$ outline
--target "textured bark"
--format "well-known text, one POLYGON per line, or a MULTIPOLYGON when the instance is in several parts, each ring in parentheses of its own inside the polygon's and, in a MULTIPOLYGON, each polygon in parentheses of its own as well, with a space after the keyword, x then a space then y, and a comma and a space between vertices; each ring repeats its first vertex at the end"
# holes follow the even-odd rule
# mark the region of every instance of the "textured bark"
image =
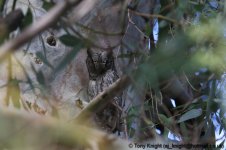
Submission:
POLYGON ((123 77, 119 79, 114 83, 107 88, 107 89, 100 93, 92 100, 88 106, 83 109, 76 119, 76 120, 81 121, 85 121, 90 118, 90 117, 94 115, 94 113, 101 111, 116 95, 118 95, 124 91, 122 90, 128 86, 130 82, 130 78, 127 76, 123 76, 123 77))
MULTIPOLYGON (((148 23, 151 27, 152 25, 152 21, 154 20, 147 20, 144 18, 140 16, 134 15, 129 12, 128 11, 129 20, 128 24, 126 28, 126 31, 122 39, 122 43, 119 48, 118 47, 117 54, 118 56, 123 55, 129 55, 130 57, 121 58, 117 58, 116 64, 118 71, 120 75, 125 73, 125 71, 127 72, 131 72, 131 71, 136 69, 141 61, 142 58, 138 55, 136 55, 137 54, 141 53, 142 54, 149 55, 150 51, 148 47, 149 41, 147 37, 151 36, 153 35, 145 35, 144 30, 145 32, 146 26, 148 23), (135 55, 130 55, 134 53, 135 55)), ((135 128, 135 138, 139 138, 138 139, 142 137, 142 132, 140 129, 142 128, 141 121, 141 117, 143 113, 143 106, 145 98, 145 85, 142 85, 136 86, 136 84, 132 84, 128 89, 124 91, 124 93, 123 97, 125 101, 125 104, 124 109, 127 114, 126 110, 128 110, 132 106, 140 108, 139 109, 137 116, 139 116, 134 120, 135 128)), ((129 6, 130 6, 130 9, 144 13, 148 14, 152 13, 155 6, 155 0, 142 0, 138 1, 132 1, 129 6)))

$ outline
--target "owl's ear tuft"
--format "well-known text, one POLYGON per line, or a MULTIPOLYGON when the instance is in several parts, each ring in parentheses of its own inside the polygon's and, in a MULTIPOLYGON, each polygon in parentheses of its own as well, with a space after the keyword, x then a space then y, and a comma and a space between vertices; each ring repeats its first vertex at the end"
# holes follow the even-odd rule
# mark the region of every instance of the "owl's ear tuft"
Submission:
POLYGON ((87 47, 87 53, 88 57, 92 57, 92 52, 89 47, 88 49, 87 47))

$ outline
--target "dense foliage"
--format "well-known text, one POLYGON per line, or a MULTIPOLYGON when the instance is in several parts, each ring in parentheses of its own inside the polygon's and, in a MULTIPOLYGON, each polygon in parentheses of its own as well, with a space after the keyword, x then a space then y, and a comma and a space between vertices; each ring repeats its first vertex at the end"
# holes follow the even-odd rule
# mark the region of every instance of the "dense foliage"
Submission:
MULTIPOLYGON (((122 74, 130 78, 130 88, 123 87, 120 92, 128 92, 135 91, 143 97, 139 105, 132 105, 123 110, 123 120, 124 127, 121 136, 128 141, 144 142, 158 139, 158 143, 173 142, 183 144, 217 145, 219 149, 225 146, 226 132, 226 115, 225 78, 224 74, 226 67, 226 40, 225 17, 226 13, 224 0, 154 0, 152 14, 143 13, 136 10, 135 6, 141 1, 134 0, 129 4, 116 1, 109 4, 113 6, 118 3, 122 5, 120 18, 122 26, 122 32, 111 33, 104 27, 99 27, 104 31, 97 30, 84 23, 69 21, 71 16, 76 16, 76 12, 69 9, 62 12, 56 22, 52 23, 42 31, 49 32, 55 31, 60 34, 41 35, 41 32, 36 37, 42 42, 38 45, 42 50, 31 54, 32 44, 36 42, 30 39, 25 41, 26 46, 20 45, 14 49, 6 50, 13 53, 0 52, 1 74, 1 94, 2 108, 25 111, 26 114, 33 113, 41 114, 42 118, 46 115, 60 119, 58 109, 53 101, 52 93, 49 88, 51 79, 64 71, 75 59, 79 52, 92 46, 97 48, 103 46, 95 44, 96 36, 84 36, 81 31, 99 35, 118 36, 125 35, 127 23, 132 25, 131 18, 127 18, 127 13, 146 19, 144 30, 136 29, 149 40, 144 47, 149 49, 147 53, 142 49, 132 53, 118 55, 116 59, 128 59, 139 58, 136 67, 128 67, 122 74), (70 49, 55 59, 55 53, 48 53, 49 47, 45 44, 55 47, 58 41, 70 49), (16 56, 19 51, 35 60, 36 65, 43 64, 45 68, 37 67, 31 63, 30 67, 26 67, 16 56), (39 96, 36 100, 23 101, 22 97, 27 89, 39 96), (44 110, 42 104, 50 106, 52 111, 44 110), (18 72, 23 73, 23 80, 18 72), (42 99, 41 106, 38 100, 42 99), (24 83, 26 88, 21 88, 24 83)), ((0 112, 0 119, 6 120, 0 124, 0 137, 0 148, 10 148, 15 149, 23 147, 30 148, 35 137, 45 137, 39 142, 35 142, 34 149, 40 149, 44 146, 49 146, 53 149, 71 149, 77 144, 79 148, 89 146, 93 148, 91 142, 83 142, 87 139, 96 142, 101 142, 87 134, 98 134, 98 138, 103 138, 102 132, 87 129, 83 136, 78 129, 86 129, 86 128, 78 126, 76 130, 72 132, 73 126, 55 120, 43 123, 39 123, 32 139, 32 126, 29 125, 21 140, 19 135, 14 138, 7 137, 15 132, 9 128, 8 123, 15 129, 17 122, 20 129, 24 126, 22 122, 33 122, 30 118, 26 121, 25 116, 18 120, 13 116, 0 112), (55 133, 58 128, 54 123, 59 123, 59 133, 55 133), (48 134, 47 139, 44 134, 48 134)), ((12 41, 16 44, 15 37, 24 33, 27 28, 37 23, 35 12, 37 8, 33 6, 32 2, 19 0, 1 0, 0 5, 0 50, 12 41), (28 7, 26 13, 18 11, 19 3, 25 3, 28 7)), ((44 0, 40 7, 48 13, 57 6, 56 2, 44 0)), ((82 110, 90 104, 78 98, 74 104, 82 110)), ((52 86, 59 87, 63 86, 59 79, 58 84, 52 86)), ((90 108, 91 112, 96 110, 90 108)), ((112 141, 108 141, 110 146, 112 141)), ((77 118, 69 118, 75 120, 77 118)))

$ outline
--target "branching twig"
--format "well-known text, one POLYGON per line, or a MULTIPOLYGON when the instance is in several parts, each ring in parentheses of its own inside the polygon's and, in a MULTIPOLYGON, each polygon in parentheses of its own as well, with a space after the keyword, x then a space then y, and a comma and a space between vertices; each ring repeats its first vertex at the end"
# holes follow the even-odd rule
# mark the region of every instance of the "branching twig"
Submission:
POLYGON ((134 27, 139 31, 137 32, 141 33, 141 36, 142 34, 145 38, 149 39, 149 37, 142 31, 141 30, 132 20, 130 13, 130 11, 128 11, 128 18, 129 24, 130 22, 133 26, 134 24, 134 27))
POLYGON ((171 18, 166 17, 158 14, 149 14, 137 12, 138 11, 129 10, 130 12, 136 15, 141 16, 147 18, 156 18, 165 20, 171 22, 175 24, 180 25, 180 23, 178 21, 171 18))

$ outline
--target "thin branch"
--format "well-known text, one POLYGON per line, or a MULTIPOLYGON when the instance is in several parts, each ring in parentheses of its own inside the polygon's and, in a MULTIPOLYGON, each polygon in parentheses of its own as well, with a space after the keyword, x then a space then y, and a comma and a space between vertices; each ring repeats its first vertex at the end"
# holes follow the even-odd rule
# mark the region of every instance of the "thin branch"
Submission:
POLYGON ((129 10, 130 12, 136 15, 151 19, 152 18, 156 18, 168 21, 178 25, 180 25, 180 24, 177 20, 163 16, 164 15, 154 14, 149 14, 137 12, 138 11, 129 10))
POLYGON ((185 78, 187 82, 191 88, 192 89, 197 92, 199 92, 201 91, 197 89, 193 86, 189 80, 189 79, 185 73, 184 71, 183 73, 185 78))
POLYGON ((79 23, 76 23, 76 25, 82 28, 82 29, 90 31, 94 33, 103 35, 114 36, 119 36, 124 35, 124 32, 123 31, 117 32, 111 32, 113 33, 109 32, 105 32, 93 29, 94 28, 89 28, 89 27, 79 23))
POLYGON ((92 46, 92 47, 101 49, 106 50, 113 49, 119 46, 120 44, 120 42, 115 44, 115 45, 108 47, 104 47, 100 45, 96 44, 91 40, 89 38, 85 37, 78 31, 75 30, 77 29, 75 29, 71 26, 69 26, 69 29, 73 32, 78 36, 80 36, 78 37, 87 43, 87 44, 92 46))
POLYGON ((15 5, 16 7, 17 0, 14 0, 13 3, 12 10, 15 10, 15 5))
POLYGON ((119 94, 129 85, 130 81, 130 77, 126 76, 123 76, 114 83, 108 88, 104 91, 97 95, 89 104, 89 105, 84 108, 78 115, 76 119, 76 121, 80 122, 84 122, 92 116, 93 116, 93 114, 102 110, 115 96, 119 94))
POLYGON ((130 10, 128 13, 128 18, 129 24, 130 22, 133 26, 134 24, 134 26, 138 31, 140 33, 147 39, 149 39, 149 36, 148 36, 142 31, 141 30, 132 20, 130 13, 130 10))
POLYGON ((33 24, 29 27, 22 33, 14 39, 11 40, 7 42, 0 47, 0 60, 1 60, 6 57, 9 53, 15 51, 15 50, 23 45, 32 38, 49 27, 54 23, 56 22, 59 17, 66 8, 67 4, 67 1, 63 2, 65 3, 58 3, 46 16, 42 18, 38 21, 33 24))
MULTIPOLYGON (((29 41, 34 37, 48 28, 54 25, 65 12, 71 8, 78 5, 80 6, 79 10, 82 12, 78 12, 78 17, 74 18, 76 19, 76 21, 83 17, 86 13, 88 13, 91 8, 92 7, 86 8, 84 8, 86 3, 89 2, 90 4, 90 0, 85 0, 87 1, 82 0, 70 1, 66 0, 56 4, 46 15, 36 22, 34 23, 30 26, 23 32, 15 38, 7 42, 0 47, 0 59, 1 61, 8 55, 12 52, 16 51, 19 48, 25 44, 29 41), (79 5, 80 3, 84 5, 79 5)), ((92 5, 93 4, 97 1, 93 1, 92 5)))

